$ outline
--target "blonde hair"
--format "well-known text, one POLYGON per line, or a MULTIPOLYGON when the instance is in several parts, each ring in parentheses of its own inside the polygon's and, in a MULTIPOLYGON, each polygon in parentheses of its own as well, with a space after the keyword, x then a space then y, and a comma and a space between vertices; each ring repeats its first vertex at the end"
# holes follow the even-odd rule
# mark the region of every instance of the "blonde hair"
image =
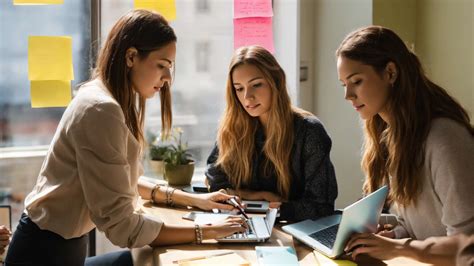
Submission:
POLYGON ((294 115, 310 115, 309 113, 292 106, 287 90, 285 73, 271 53, 259 46, 247 46, 236 50, 230 64, 226 88, 226 107, 218 129, 217 143, 219 150, 219 156, 216 164, 221 167, 228 176, 231 183, 238 189, 243 185, 250 182, 253 165, 251 164, 252 158, 255 154, 255 136, 259 123, 258 118, 251 117, 244 109, 238 99, 234 88, 232 75, 236 67, 246 64, 255 66, 261 71, 271 90, 271 105, 266 126, 266 138, 263 151, 267 159, 264 166, 264 173, 267 174, 272 164, 275 170, 277 178, 277 187, 280 194, 283 198, 288 199, 291 182, 290 167, 290 156, 294 139, 293 125, 294 115))
MULTIPOLYGON (((97 59, 97 67, 94 72, 93 78, 99 77, 110 92, 120 105, 125 117, 125 122, 130 131, 143 147, 145 141, 143 131, 145 115, 145 105, 146 99, 135 92, 131 85, 128 68, 126 64, 126 50, 134 46, 138 52, 138 56, 142 59, 146 58, 150 52, 161 48, 172 42, 176 42, 177 38, 173 30, 162 16, 154 12, 143 10, 133 10, 120 18, 112 28, 105 43, 97 59)), ((162 131, 165 135, 169 133, 172 119, 170 85, 166 83, 160 91, 161 110, 162 122, 162 131)))
POLYGON ((391 114, 390 126, 378 114, 365 121, 365 140, 362 167, 367 176, 364 186, 364 193, 371 193, 385 183, 391 185, 389 201, 395 201, 402 205, 407 205, 415 201, 422 186, 421 169, 424 162, 424 145, 431 127, 432 120, 439 117, 445 117, 453 120, 464 126, 470 133, 474 134, 468 114, 457 101, 448 94, 445 90, 428 79, 417 56, 407 48, 403 41, 391 30, 377 26, 371 26, 351 33, 345 38, 336 52, 336 56, 341 56, 373 67, 377 73, 382 73, 389 62, 393 62, 397 66, 398 75, 393 87, 389 91, 387 110, 391 114), (390 175, 394 176, 390 181, 390 175))

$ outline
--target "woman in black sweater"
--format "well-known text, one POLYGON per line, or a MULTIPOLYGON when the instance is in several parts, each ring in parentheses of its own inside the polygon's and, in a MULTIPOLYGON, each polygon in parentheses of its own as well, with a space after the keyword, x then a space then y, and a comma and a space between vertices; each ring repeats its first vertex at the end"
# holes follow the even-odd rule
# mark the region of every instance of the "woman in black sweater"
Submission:
POLYGON ((320 121, 310 113, 292 106, 286 87, 285 73, 271 53, 259 46, 250 46, 237 49, 230 64, 226 93, 227 106, 219 127, 217 143, 208 159, 206 174, 211 191, 226 189, 229 194, 238 195, 241 199, 269 201, 271 207, 280 208, 280 219, 295 221, 329 215, 334 212, 334 202, 337 196, 337 186, 334 169, 330 159, 331 140, 320 121))

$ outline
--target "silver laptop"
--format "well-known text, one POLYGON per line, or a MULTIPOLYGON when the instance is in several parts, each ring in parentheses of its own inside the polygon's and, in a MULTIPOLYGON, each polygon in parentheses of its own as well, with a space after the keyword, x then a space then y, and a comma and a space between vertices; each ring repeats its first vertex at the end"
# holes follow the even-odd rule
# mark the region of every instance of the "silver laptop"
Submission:
POLYGON ((372 232, 376 232, 378 222, 388 191, 388 187, 384 186, 360 200, 345 208, 342 213, 329 216, 314 220, 309 219, 301 222, 289 225, 283 226, 282 229, 304 243, 319 251, 327 256, 331 258, 335 258, 342 254, 348 240, 353 233, 372 232))
POLYGON ((254 216, 247 220, 248 228, 246 232, 241 233, 237 233, 221 239, 217 239, 218 242, 229 242, 233 243, 240 242, 264 242, 270 238, 275 222, 278 210, 269 208, 266 213, 266 217, 258 216, 254 216))

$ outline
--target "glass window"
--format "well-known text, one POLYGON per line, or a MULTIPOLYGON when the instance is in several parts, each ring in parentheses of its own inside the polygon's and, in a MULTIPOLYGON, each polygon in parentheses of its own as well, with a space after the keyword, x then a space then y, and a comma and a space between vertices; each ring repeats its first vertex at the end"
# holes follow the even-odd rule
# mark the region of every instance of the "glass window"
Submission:
POLYGON ((28 36, 71 36, 73 41, 73 59, 75 80, 70 83, 73 87, 89 78, 90 52, 90 6, 89 1, 66 1, 60 5, 34 5, 14 6, 12 1, 1 0, 0 5, 0 129, 0 204, 11 204, 13 228, 15 228, 23 209, 23 197, 31 191, 44 158, 45 152, 53 136, 65 108, 31 108, 30 95, 30 82, 28 78, 28 36))
MULTIPOLYGON (((177 20, 170 22, 178 37, 177 48, 175 81, 172 87, 173 127, 180 127, 184 130, 183 140, 187 142, 193 156, 196 161, 196 174, 200 174, 204 168, 206 160, 215 142, 218 123, 225 106, 225 89, 228 65, 233 52, 233 0, 176 0, 177 14, 177 20)), ((116 1, 102 1, 101 14, 101 36, 103 42, 113 24, 122 15, 133 7, 132 1, 118 0, 116 1)), ((148 100, 145 127, 148 136, 158 134, 161 128, 159 95, 152 99, 148 100)), ((290 78, 297 75, 286 69, 290 84, 295 84, 290 78)), ((145 161, 146 175, 150 176, 154 175, 145 161)), ((281 29, 274 29, 274 31, 282 31, 278 35, 289 30, 282 25, 281 29)), ((274 37, 277 46, 286 47, 287 45, 281 45, 278 40, 283 38, 274 37)), ((289 3, 296 6, 296 1, 289 3)), ((286 55, 282 52, 280 57, 286 55)), ((286 67, 284 60, 282 66, 286 67)))
POLYGON ((28 35, 58 36, 67 35, 73 38, 73 57, 75 80, 71 81, 73 86, 87 79, 89 75, 90 31, 90 4, 86 1, 66 1, 60 5, 13 5, 11 1, 0 1, 0 56, 1 60, 0 67, 0 116, 0 147, 35 146, 49 144, 55 131, 60 118, 65 108, 31 108, 30 97, 30 82, 28 78, 28 35))

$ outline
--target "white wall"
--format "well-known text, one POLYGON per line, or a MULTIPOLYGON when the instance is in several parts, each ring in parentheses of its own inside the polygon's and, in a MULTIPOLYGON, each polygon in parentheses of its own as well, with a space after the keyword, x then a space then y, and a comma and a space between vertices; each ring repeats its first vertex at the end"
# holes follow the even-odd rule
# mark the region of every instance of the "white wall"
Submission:
POLYGON ((298 30, 300 22, 299 17, 299 7, 298 0, 273 0, 273 10, 274 14, 273 21, 273 28, 275 51, 275 56, 278 61, 285 72, 289 91, 293 104, 297 105, 300 102, 297 96, 297 92, 299 85, 299 57, 300 49, 298 39, 299 41, 299 32, 298 30))
POLYGON ((362 181, 364 177, 360 167, 362 140, 362 126, 357 114, 344 99, 344 91, 338 80, 334 53, 342 39, 350 32, 360 27, 373 24, 383 25, 395 30, 409 46, 413 46, 420 58, 429 77, 435 82, 441 85, 467 109, 473 123, 474 107, 474 1, 470 0, 305 0, 300 0, 301 28, 300 58, 301 64, 308 65, 312 74, 307 81, 300 83, 300 106, 315 113, 323 122, 333 141, 333 147, 331 157, 336 169, 339 191, 339 195, 335 205, 340 209, 361 196, 362 181))
POLYGON ((416 42, 415 49, 421 60, 430 79, 444 88, 462 104, 467 109, 470 114, 472 124, 474 113, 474 1, 470 0, 417 0, 417 15, 416 42))
POLYGON ((300 99, 311 97, 312 105, 305 101, 305 107, 314 113, 321 119, 332 139, 333 143, 331 158, 336 170, 336 175, 338 182, 339 194, 336 204, 337 209, 343 207, 361 197, 363 176, 360 169, 362 133, 358 115, 344 99, 344 90, 341 86, 337 76, 335 57, 334 53, 342 39, 350 32, 358 28, 372 23, 372 0, 302 0, 301 5, 302 21, 312 23, 312 25, 302 23, 301 28, 302 32, 301 37, 302 46, 301 55, 301 60, 310 61, 314 68, 309 70, 313 75, 312 85, 306 82, 302 88, 300 99))

